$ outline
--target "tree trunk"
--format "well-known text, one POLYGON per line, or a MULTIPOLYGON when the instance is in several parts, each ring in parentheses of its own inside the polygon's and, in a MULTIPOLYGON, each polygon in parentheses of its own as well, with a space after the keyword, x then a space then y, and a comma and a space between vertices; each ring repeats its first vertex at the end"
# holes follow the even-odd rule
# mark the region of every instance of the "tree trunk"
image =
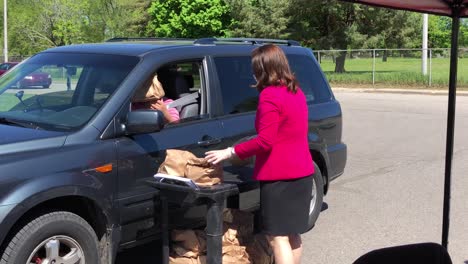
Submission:
POLYGON ((387 62, 388 52, 387 50, 384 50, 383 53, 382 61, 385 62, 387 62))
POLYGON ((345 66, 344 68, 346 56, 347 52, 346 51, 342 51, 336 59, 335 68, 335 73, 344 73, 345 71, 345 66))

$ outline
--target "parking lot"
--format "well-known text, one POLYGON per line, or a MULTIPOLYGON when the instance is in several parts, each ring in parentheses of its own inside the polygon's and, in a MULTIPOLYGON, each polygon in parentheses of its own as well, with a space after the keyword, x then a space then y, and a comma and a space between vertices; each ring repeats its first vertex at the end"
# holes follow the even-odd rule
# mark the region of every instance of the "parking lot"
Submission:
MULTIPOLYGON (((344 176, 332 183, 329 193, 325 199, 328 207, 321 215, 315 229, 305 236, 305 251, 303 263, 350 263, 365 252, 382 247, 402 244, 432 241, 440 243, 441 237, 446 124, 447 96, 340 92, 335 94, 342 104, 344 119, 344 139, 348 146, 348 161, 344 176)), ((449 240, 449 249, 454 263, 468 263, 468 226, 466 222, 468 214, 468 196, 465 190, 468 185, 467 171, 468 141, 465 136, 468 132, 468 97, 459 96, 457 102, 457 112, 452 180, 451 230, 449 240)))
MULTIPOLYGON (((313 230, 304 236, 304 264, 329 264, 351 263, 365 252, 378 248, 403 244, 433 241, 440 243, 441 239, 447 100, 447 96, 345 92, 335 92, 336 97, 342 103, 344 126, 344 140, 348 145, 348 161, 345 174, 333 182, 325 199, 326 206, 313 230)), ((451 230, 449 240, 449 250, 454 262, 460 264, 468 263, 468 226, 466 222, 468 215, 468 192, 464 191, 468 184, 466 173, 468 169, 468 141, 465 136, 468 132, 468 97, 460 96, 457 100, 457 112, 452 182, 451 230)), ((158 244, 152 244, 119 254, 117 263, 159 263, 153 249, 158 244)))

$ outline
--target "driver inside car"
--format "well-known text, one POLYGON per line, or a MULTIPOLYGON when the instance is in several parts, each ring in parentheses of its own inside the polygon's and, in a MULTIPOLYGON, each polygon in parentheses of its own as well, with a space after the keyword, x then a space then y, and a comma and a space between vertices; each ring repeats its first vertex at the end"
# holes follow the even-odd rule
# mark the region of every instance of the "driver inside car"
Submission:
POLYGON ((139 89, 135 94, 132 100, 131 110, 146 109, 159 110, 163 115, 165 123, 171 123, 180 120, 178 109, 166 106, 174 100, 165 97, 165 92, 160 81, 158 80, 158 76, 154 75, 151 85, 146 89, 139 89))

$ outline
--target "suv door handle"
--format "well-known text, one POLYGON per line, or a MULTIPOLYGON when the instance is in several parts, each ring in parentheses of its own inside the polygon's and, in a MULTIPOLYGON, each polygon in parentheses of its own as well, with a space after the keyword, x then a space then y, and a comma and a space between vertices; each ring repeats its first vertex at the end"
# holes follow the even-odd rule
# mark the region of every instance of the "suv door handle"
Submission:
POLYGON ((198 145, 203 147, 217 144, 221 143, 221 139, 215 138, 210 138, 210 139, 199 141, 198 140, 198 145))

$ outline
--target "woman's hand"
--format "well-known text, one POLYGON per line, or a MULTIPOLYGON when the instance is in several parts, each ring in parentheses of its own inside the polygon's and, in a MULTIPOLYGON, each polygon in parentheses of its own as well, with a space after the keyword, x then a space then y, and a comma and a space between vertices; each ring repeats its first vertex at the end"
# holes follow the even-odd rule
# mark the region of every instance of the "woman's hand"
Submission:
POLYGON ((232 158, 233 154, 232 148, 231 147, 221 150, 219 150, 209 151, 205 153, 205 158, 209 163, 214 164, 218 164, 218 163, 228 159, 232 158))

